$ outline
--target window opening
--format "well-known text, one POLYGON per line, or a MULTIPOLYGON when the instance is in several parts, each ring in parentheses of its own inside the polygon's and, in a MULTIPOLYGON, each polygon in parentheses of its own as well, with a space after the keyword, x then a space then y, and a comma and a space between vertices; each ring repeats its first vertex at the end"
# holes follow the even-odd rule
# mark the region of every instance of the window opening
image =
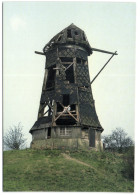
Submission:
POLYGON ((65 128, 66 127, 60 129, 60 136, 64 136, 65 134, 65 128))
POLYGON ((80 58, 76 58, 77 65, 78 64, 86 65, 87 63, 87 61, 80 58))
POLYGON ((47 79, 46 88, 48 91, 51 90, 53 90, 55 85, 55 80, 56 70, 53 69, 57 66, 55 65, 51 67, 48 69, 48 75, 47 79))
POLYGON ((63 97, 63 104, 64 106, 68 106, 70 102, 69 94, 64 94, 63 97))
POLYGON ((75 31, 75 35, 78 35, 78 33, 79 32, 75 31))
POLYGON ((44 110, 44 114, 42 115, 47 116, 48 116, 49 108, 47 105, 44 110))
POLYGON ((76 62, 79 64, 81 64, 81 59, 80 58, 76 58, 76 62))
POLYGON ((65 128, 67 127, 61 127, 60 130, 60 136, 71 136, 72 132, 72 130, 70 129, 65 128))
MULTIPOLYGON (((66 75, 66 81, 67 79, 70 83, 74 83, 74 74, 73 65, 70 67, 65 71, 66 75)), ((69 66, 64 66, 67 68, 69 66)))
POLYGON ((58 39, 58 41, 61 41, 61 37, 62 39, 61 35, 58 39))
POLYGON ((48 133, 47 137, 50 138, 51 138, 51 127, 48 127, 48 133))
POLYGON ((68 29, 67 32, 67 38, 72 38, 71 29, 68 29))
POLYGON ((68 79, 69 83, 74 83, 74 77, 73 62, 73 58, 69 57, 61 57, 60 59, 62 64, 65 68, 66 69, 65 71, 66 77, 66 79, 67 81, 68 79))
POLYGON ((83 88, 88 89, 90 87, 88 86, 83 86, 83 88))

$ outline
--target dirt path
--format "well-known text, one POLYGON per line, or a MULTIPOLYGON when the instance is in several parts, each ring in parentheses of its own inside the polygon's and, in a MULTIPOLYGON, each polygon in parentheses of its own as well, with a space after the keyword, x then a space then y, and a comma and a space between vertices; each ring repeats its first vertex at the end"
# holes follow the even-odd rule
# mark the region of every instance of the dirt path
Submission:
POLYGON ((62 154, 65 159, 73 161, 83 165, 91 168, 92 170, 93 168, 95 172, 99 175, 103 177, 105 176, 103 170, 102 171, 98 170, 94 167, 88 164, 76 159, 71 157, 68 155, 64 153, 62 153, 62 154))
POLYGON ((90 165, 81 161, 74 158, 72 158, 68 155, 64 153, 62 154, 65 159, 77 162, 78 163, 84 165, 93 169, 95 168, 90 165))

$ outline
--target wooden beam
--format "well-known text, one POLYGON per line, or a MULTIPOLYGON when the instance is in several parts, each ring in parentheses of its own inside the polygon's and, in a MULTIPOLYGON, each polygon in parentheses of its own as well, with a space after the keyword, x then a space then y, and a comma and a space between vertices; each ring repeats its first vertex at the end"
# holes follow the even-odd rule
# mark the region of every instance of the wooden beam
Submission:
POLYGON ((62 113, 68 112, 68 114, 78 122, 80 122, 72 115, 74 114, 70 114, 72 113, 67 109, 71 106, 69 104, 67 107, 63 107, 65 106, 60 102, 59 103, 64 109, 60 114, 55 120, 55 121, 62 115, 64 114, 62 113))
MULTIPOLYGON (((68 112, 67 114, 63 114, 63 116, 67 116, 71 117, 68 112)), ((77 114, 73 114, 73 116, 77 116, 77 114)), ((62 112, 57 115, 60 116, 58 115, 62 113, 62 112)))
POLYGON ((69 114, 69 116, 70 114, 72 118, 73 117, 78 123, 79 121, 72 115, 74 114, 69 113, 71 112, 67 110, 69 114))
POLYGON ((92 51, 95 51, 105 53, 110 54, 119 55, 117 53, 113 54, 115 53, 111 52, 99 49, 93 48, 92 47, 92 51))
POLYGON ((59 115, 56 119, 55 117, 55 121, 62 115, 64 115, 62 114, 66 111, 64 109, 59 115))
POLYGON ((44 116, 49 110, 49 109, 42 115, 44 116))
POLYGON ((48 101, 47 105, 52 109, 54 108, 52 106, 48 101))
POLYGON ((39 111, 39 114, 47 104, 45 103, 39 111))
POLYGON ((45 55, 45 53, 41 52, 35 51, 36 54, 45 55))
POLYGON ((113 57, 115 54, 116 56, 116 53, 117 51, 114 53, 113 54, 105 64, 97 74, 90 83, 91 85, 93 82, 98 76, 109 62, 113 57))
POLYGON ((72 62, 65 70, 65 71, 71 67, 74 63, 72 62))

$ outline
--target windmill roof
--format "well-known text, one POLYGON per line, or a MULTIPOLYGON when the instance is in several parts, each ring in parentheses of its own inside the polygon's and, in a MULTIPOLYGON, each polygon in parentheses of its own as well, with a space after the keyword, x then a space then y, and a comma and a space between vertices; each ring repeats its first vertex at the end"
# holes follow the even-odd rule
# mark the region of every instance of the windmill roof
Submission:
POLYGON ((91 47, 86 37, 85 32, 78 27, 72 23, 72 24, 67 27, 60 32, 56 35, 47 43, 43 49, 44 54, 45 53, 50 49, 51 49, 57 45, 64 45, 68 44, 77 45, 82 47, 87 50, 87 51, 89 55, 93 52, 92 51, 91 47))

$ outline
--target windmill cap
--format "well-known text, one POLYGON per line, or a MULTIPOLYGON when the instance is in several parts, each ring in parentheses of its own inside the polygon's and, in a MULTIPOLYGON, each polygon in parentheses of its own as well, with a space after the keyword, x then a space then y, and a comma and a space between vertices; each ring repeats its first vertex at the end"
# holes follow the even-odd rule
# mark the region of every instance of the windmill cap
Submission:
POLYGON ((92 49, 86 37, 85 32, 78 27, 72 23, 72 24, 67 27, 60 32, 52 38, 49 42, 50 43, 47 43, 43 49, 44 54, 45 53, 50 49, 51 49, 57 45, 64 45, 68 44, 77 45, 83 47, 87 51, 89 55, 92 54, 92 49))

